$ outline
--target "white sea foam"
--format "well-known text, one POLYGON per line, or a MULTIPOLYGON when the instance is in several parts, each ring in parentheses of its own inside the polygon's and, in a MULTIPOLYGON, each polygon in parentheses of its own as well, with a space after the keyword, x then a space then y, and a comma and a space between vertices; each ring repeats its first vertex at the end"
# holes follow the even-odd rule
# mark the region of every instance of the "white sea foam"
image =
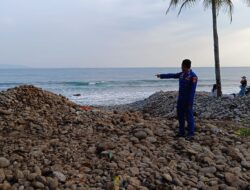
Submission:
MULTIPOLYGON (((140 68, 134 69, 130 69, 32 69, 10 70, 0 70, 0 89, 2 90, 24 84, 31 84, 49 90, 58 94, 61 94, 80 104, 97 105, 109 105, 129 103, 146 98, 157 91, 178 91, 178 80, 174 79, 162 80, 156 78, 155 73, 175 73, 181 70, 178 68, 140 68), (74 96, 74 94, 80 94, 80 96, 74 96)), ((239 82, 242 76, 250 73, 250 67, 246 68, 222 68, 222 79, 223 93, 226 94, 239 93, 239 82)), ((196 68, 194 70, 199 77, 197 90, 210 92, 213 84, 215 83, 214 68, 196 68)))

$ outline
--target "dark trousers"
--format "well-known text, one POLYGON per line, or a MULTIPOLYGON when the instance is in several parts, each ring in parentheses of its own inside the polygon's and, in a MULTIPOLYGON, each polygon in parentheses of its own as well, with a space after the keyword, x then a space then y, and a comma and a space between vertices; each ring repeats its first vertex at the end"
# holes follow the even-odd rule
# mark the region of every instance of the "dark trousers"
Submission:
POLYGON ((193 113, 193 105, 188 105, 188 103, 180 101, 178 101, 177 106, 177 113, 179 124, 179 134, 181 135, 185 135, 185 120, 187 120, 188 126, 188 136, 193 136, 194 134, 195 129, 193 113))

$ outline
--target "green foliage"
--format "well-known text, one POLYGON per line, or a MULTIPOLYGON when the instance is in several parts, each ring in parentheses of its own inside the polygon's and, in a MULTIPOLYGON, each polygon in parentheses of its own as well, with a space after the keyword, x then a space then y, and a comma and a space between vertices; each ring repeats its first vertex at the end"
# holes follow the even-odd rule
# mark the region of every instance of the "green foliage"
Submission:
POLYGON ((241 128, 237 130, 236 133, 238 135, 242 137, 250 137, 250 129, 248 128, 241 128))

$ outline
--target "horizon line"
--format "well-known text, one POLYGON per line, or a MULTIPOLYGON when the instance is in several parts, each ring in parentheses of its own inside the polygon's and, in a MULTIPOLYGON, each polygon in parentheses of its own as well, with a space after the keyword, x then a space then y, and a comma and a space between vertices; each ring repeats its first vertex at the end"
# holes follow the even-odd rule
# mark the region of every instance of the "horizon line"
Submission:
MULTIPOLYGON (((180 66, 176 67, 172 67, 173 66, 169 67, 32 67, 16 68, 0 68, 0 70, 15 69, 147 69, 164 68, 181 68, 180 66)), ((219 68, 250 68, 250 66, 223 66, 219 68)), ((196 66, 198 67, 194 66, 196 67, 190 67, 193 68, 216 68, 212 66, 196 66)))

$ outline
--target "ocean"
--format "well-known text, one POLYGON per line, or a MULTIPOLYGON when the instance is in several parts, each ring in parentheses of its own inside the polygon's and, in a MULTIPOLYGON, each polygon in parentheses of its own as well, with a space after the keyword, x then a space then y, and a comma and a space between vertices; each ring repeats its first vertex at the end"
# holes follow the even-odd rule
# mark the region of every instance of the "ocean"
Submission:
MULTIPOLYGON (((175 73, 180 72, 180 68, 115 68, 95 69, 90 68, 86 69, 81 68, 77 69, 0 69, 0 90, 5 90, 17 86, 25 84, 31 84, 64 96, 79 104, 86 105, 113 105, 130 103, 135 101, 144 99, 158 91, 167 91, 178 90, 178 80, 174 79, 161 80, 156 78, 154 74, 161 73, 175 73)), ((244 75, 250 78, 250 67, 230 67, 226 68, 221 68, 222 84, 222 90, 224 94, 238 93, 241 77, 244 75)), ((210 92, 215 80, 214 68, 193 68, 193 70, 199 77, 197 90, 210 92)))

